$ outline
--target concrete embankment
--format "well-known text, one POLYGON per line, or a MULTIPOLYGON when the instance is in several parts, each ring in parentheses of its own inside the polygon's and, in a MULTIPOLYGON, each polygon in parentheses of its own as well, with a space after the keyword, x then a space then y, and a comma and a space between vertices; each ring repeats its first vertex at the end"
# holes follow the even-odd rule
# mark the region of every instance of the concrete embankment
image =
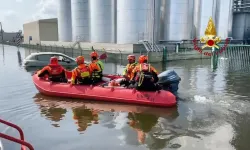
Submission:
MULTIPOLYGON (((48 51, 65 53, 67 55, 74 57, 81 55, 88 55, 92 51, 91 47, 93 46, 94 49, 101 54, 102 53, 106 52, 108 54, 108 58, 109 60, 120 61, 126 60, 128 55, 132 53, 139 57, 139 55, 144 54, 148 54, 149 58, 150 62, 175 61, 174 60, 196 59, 205 59, 210 58, 210 56, 206 56, 194 50, 192 50, 182 51, 177 53, 173 50, 168 50, 167 48, 163 49, 159 52, 151 52, 147 53, 147 52, 143 44, 126 44, 118 45, 120 44, 100 43, 86 43, 80 42, 76 44, 72 42, 59 42, 47 41, 43 41, 42 40, 41 45, 36 45, 24 43, 20 45, 22 47, 34 49, 38 49, 40 51, 48 51)), ((16 44, 10 43, 7 44, 11 45, 15 45, 16 44)))

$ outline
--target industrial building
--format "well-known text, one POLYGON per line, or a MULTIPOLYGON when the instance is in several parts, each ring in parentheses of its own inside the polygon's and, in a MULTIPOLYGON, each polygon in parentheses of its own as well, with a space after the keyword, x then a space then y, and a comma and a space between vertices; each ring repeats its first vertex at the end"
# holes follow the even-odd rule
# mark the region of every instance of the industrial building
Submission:
POLYGON ((1 43, 3 39, 4 42, 10 41, 8 42, 14 42, 18 33, 19 32, 5 32, 3 31, 2 33, 0 29, 0 31, 0 39, 1 43))
MULTIPOLYGON (((218 35, 222 38, 231 37, 232 35, 233 13, 234 0, 59 0, 58 17, 59 41, 78 41, 96 43, 134 44, 141 40, 153 40, 156 42, 161 41, 193 39, 194 37, 198 38, 203 35, 210 16, 212 16, 216 26, 218 35)), ((238 18, 236 14, 236 19, 238 18)))
POLYGON ((58 22, 56 18, 52 19, 45 19, 32 22, 24 24, 23 27, 24 44, 25 43, 36 44, 40 44, 40 41, 58 41, 58 22))
POLYGON ((203 36, 210 16, 212 17, 215 23, 217 35, 224 39, 228 37, 232 37, 235 39, 248 39, 250 36, 250 25, 248 20, 250 19, 249 11, 250 5, 250 0, 60 0, 58 8, 58 27, 56 19, 38 20, 40 21, 29 23, 24 25, 24 42, 28 44, 30 35, 32 39, 31 43, 38 43, 41 41, 50 41, 73 42, 77 41, 81 42, 98 43, 123 44, 136 44, 140 41, 153 41, 157 43, 160 41, 172 41, 189 40, 203 36))

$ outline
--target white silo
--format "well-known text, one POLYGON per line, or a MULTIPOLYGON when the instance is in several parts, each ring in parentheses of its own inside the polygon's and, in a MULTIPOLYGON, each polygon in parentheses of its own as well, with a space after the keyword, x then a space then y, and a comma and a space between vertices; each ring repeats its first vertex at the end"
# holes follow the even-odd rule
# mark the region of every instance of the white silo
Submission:
POLYGON ((144 2, 146 2, 148 3, 147 20, 146 29, 146 33, 144 37, 142 35, 140 40, 147 40, 151 42, 153 40, 157 43, 159 41, 160 37, 161 28, 160 24, 161 18, 161 4, 162 4, 161 0, 148 0, 144 2), (153 35, 154 33, 154 37, 153 39, 153 35))
POLYGON ((190 11, 190 4, 191 0, 167 0, 165 4, 166 9, 165 13, 166 13, 165 17, 164 28, 164 40, 179 40, 190 39, 191 37, 192 29, 190 28, 192 25, 192 15, 190 11))
POLYGON ((194 0, 193 3, 193 24, 192 31, 193 35, 192 38, 195 39, 193 38, 198 38, 200 35, 200 23, 201 7, 201 0, 194 0))
POLYGON ((232 31, 233 15, 233 0, 219 0, 218 11, 216 15, 218 15, 217 29, 217 35, 221 37, 222 39, 226 39, 227 37, 232 36, 232 31))
POLYGON ((113 42, 112 39, 113 34, 114 34, 112 30, 113 29, 113 25, 112 16, 112 6, 112 0, 90 0, 90 18, 91 32, 90 41, 94 43, 109 43, 113 42))
POLYGON ((200 36, 196 38, 201 38, 199 37, 204 36, 207 25, 210 17, 212 17, 213 20, 215 24, 217 30, 218 28, 218 18, 219 20, 218 15, 218 0, 202 0, 200 4, 200 9, 201 9, 199 18, 200 22, 200 27, 198 29, 197 36, 200 36))
POLYGON ((69 0, 59 0, 58 14, 58 33, 59 41, 68 42, 68 41, 72 41, 72 28, 71 11, 71 1, 69 0))
POLYGON ((148 4, 147 0, 118 0, 117 3, 117 44, 129 44, 136 43, 146 35, 147 35, 146 30, 147 18, 148 4))
POLYGON ((90 32, 89 23, 89 0, 71 0, 72 12, 72 37, 73 41, 80 41, 89 42, 89 36, 90 32))

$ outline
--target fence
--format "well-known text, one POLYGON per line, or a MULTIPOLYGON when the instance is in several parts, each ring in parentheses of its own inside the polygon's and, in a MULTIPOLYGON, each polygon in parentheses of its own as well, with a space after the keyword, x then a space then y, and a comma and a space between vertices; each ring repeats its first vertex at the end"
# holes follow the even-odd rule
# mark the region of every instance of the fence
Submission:
MULTIPOLYGON (((193 40, 186 40, 184 41, 171 41, 161 41, 159 47, 164 50, 163 51, 159 53, 155 52, 151 52, 152 56, 150 61, 156 62, 153 60, 156 56, 157 57, 157 61, 166 61, 169 59, 173 60, 184 59, 193 59, 206 58, 197 56, 194 50, 194 45, 193 40), (175 59, 171 58, 171 54, 174 54, 175 59), (178 53, 178 55, 175 54, 178 53)), ((92 49, 90 48, 86 48, 84 49, 79 46, 78 48, 69 47, 53 45, 38 45, 24 44, 19 45, 28 49, 33 52, 34 52, 34 50, 42 52, 56 52, 63 53, 74 58, 80 55, 87 56, 88 56, 92 49)), ((234 56, 235 55, 239 55, 238 53, 236 54, 236 50, 239 51, 243 52, 242 49, 244 49, 245 56, 249 56, 250 55, 245 52, 250 47, 248 45, 244 45, 245 43, 241 40, 231 40, 226 50, 223 54, 224 55, 228 55, 226 57, 230 56, 230 58, 234 56), (229 53, 229 51, 234 51, 234 53, 230 54, 229 53), (235 43, 240 43, 240 45, 238 44, 235 43)), ((123 53, 122 51, 118 50, 110 50, 100 49, 96 51, 101 54, 103 53, 107 53, 108 55, 108 59, 104 61, 107 62, 114 62, 116 63, 126 61, 127 53, 123 53)), ((145 50, 135 54, 137 57, 141 54, 146 54, 148 53, 145 50)), ((198 39, 197 42, 197 46, 201 47, 205 43, 201 43, 198 39)), ((16 46, 15 43, 5 43, 7 44, 16 46)), ((221 41, 221 45, 226 42, 227 41, 221 41)), ((197 54, 198 56, 198 51, 197 54)))
MULTIPOLYGON (((77 48, 71 47, 67 47, 63 45, 62 46, 54 45, 42 45, 36 44, 38 45, 30 44, 20 44, 20 47, 23 47, 29 50, 31 52, 29 53, 36 52, 54 52, 63 53, 69 56, 74 58, 81 55, 83 56, 90 56, 88 55, 92 52, 92 48, 83 48, 79 47, 77 48)), ((115 62, 120 61, 121 63, 124 59, 125 61, 128 54, 124 53, 120 50, 114 50, 98 49, 94 49, 100 54, 107 53, 109 58, 105 59, 105 62, 115 62)), ((17 46, 15 43, 9 42, 7 43, 3 43, 7 45, 17 46)), ((87 58, 89 57, 85 57, 87 58)), ((89 59, 85 59, 87 60, 89 59)))
POLYGON ((220 67, 227 68, 231 71, 237 71, 241 70, 250 71, 250 67, 249 69, 250 63, 250 46, 248 45, 229 45, 225 51, 219 55, 218 66, 220 67))

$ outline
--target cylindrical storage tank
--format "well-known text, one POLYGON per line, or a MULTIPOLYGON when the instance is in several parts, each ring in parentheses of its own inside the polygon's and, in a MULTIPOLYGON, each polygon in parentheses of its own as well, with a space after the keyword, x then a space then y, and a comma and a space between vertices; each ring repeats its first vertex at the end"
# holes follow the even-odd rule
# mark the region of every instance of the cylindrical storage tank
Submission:
POLYGON ((151 41, 154 40, 155 43, 159 42, 161 29, 160 23, 161 9, 161 0, 148 0, 148 6, 149 6, 147 14, 147 18, 146 33, 144 36, 145 37, 141 36, 141 39, 138 40, 147 40, 151 41), (154 39, 153 38, 152 40, 153 34, 154 32, 154 39), (154 15, 154 19, 153 17, 154 15))
POLYGON ((193 9, 193 26, 192 30, 193 36, 192 38, 196 38, 200 36, 199 33, 200 35, 200 23, 201 7, 201 0, 194 0, 193 3, 194 4, 193 9))
POLYGON ((215 14, 219 16, 217 26, 218 24, 217 31, 217 35, 223 39, 225 39, 230 36, 233 36, 231 35, 232 31, 232 23, 233 11, 232 13, 233 0, 219 0, 218 3, 219 1, 218 8, 219 6, 218 13, 219 14, 215 14))
POLYGON ((200 27, 198 31, 198 36, 200 36, 196 38, 199 38, 205 35, 205 31, 207 27, 208 23, 210 17, 212 17, 213 20, 215 24, 217 30, 218 28, 218 24, 217 26, 218 20, 217 22, 218 18, 218 5, 216 6, 218 0, 201 0, 200 5, 201 9, 200 20, 200 27))
POLYGON ((89 0, 71 0, 72 12, 72 37, 73 41, 76 41, 89 42, 89 36, 90 32, 89 23, 89 0))
POLYGON ((138 43, 140 34, 141 35, 147 35, 146 31, 146 27, 147 21, 146 22, 147 17, 147 13, 148 5, 147 0, 118 0, 117 3, 117 44, 129 44, 138 43))
POLYGON ((166 18, 164 24, 165 28, 164 33, 164 40, 179 40, 190 39, 191 35, 191 32, 189 27, 190 25, 190 18, 191 20, 189 13, 189 0, 167 0, 165 6, 166 4, 166 18))
POLYGON ((112 31, 113 27, 112 20, 113 19, 112 16, 111 12, 112 10, 112 1, 110 0, 90 0, 90 16, 91 34, 91 39, 90 41, 94 43, 111 43, 112 41, 112 31))
POLYGON ((58 15, 58 33, 59 41, 68 42, 72 41, 72 28, 71 11, 71 1, 69 0, 59 0, 58 15))

